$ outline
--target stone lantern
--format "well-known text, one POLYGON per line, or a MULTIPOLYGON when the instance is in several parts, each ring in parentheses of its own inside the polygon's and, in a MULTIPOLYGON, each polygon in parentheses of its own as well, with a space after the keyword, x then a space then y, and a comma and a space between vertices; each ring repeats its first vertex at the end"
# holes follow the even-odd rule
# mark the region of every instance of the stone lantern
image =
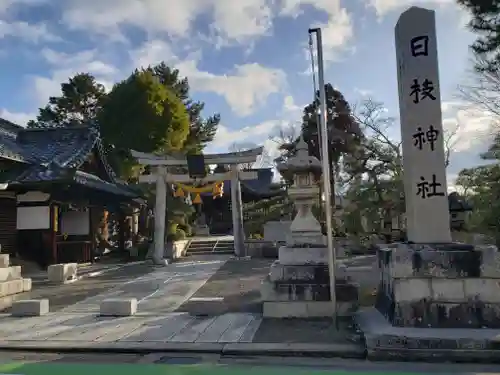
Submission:
POLYGON ((313 204, 319 200, 319 187, 316 181, 321 172, 321 162, 315 157, 309 155, 307 145, 301 136, 297 146, 297 154, 286 162, 278 165, 279 172, 293 180, 293 184, 288 190, 288 194, 297 209, 297 213, 290 227, 290 233, 286 245, 279 248, 278 260, 271 265, 269 276, 262 282, 261 295, 263 303, 263 313, 264 317, 283 318, 297 318, 330 317, 336 312, 341 316, 350 314, 357 303, 357 287, 348 283, 341 272, 336 272, 336 283, 337 305, 333 305, 330 299, 330 287, 328 263, 328 248, 326 244, 326 237, 322 234, 320 222, 314 217, 311 209, 313 204))
POLYGON ((320 190, 317 182, 317 178, 321 173, 321 163, 316 157, 309 155, 307 145, 302 136, 297 145, 297 154, 285 162, 278 165, 277 169, 283 175, 293 175, 293 184, 288 190, 288 195, 293 202, 297 210, 297 213, 290 227, 290 235, 287 241, 287 246, 291 247, 310 244, 313 245, 326 245, 326 237, 322 235, 321 226, 319 222, 314 216, 312 212, 312 205, 318 202, 320 190))

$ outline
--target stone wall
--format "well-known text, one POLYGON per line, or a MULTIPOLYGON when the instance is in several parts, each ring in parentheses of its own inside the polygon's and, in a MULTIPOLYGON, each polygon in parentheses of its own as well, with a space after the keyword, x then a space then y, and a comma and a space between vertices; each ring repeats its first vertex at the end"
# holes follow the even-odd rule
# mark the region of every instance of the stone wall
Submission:
POLYGON ((23 296, 23 292, 29 292, 31 289, 31 278, 23 278, 21 274, 21 266, 11 266, 10 261, 9 254, 0 254, 0 311, 5 309, 11 307, 12 303, 21 296, 23 296))
POLYGON ((475 246, 459 244, 451 245, 420 245, 395 244, 380 247, 378 251, 378 263, 381 277, 376 306, 394 326, 465 328, 476 328, 489 327, 500 328, 500 258, 495 246, 475 246))

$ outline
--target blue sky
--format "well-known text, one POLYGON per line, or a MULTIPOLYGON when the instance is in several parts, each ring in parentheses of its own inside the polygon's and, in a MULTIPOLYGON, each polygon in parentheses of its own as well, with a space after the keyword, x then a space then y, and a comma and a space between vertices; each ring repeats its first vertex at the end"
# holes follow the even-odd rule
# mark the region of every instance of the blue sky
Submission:
MULTIPOLYGON (((412 4, 436 9, 444 124, 449 128, 460 125, 449 171, 450 184, 460 168, 477 164, 477 154, 487 146, 486 134, 491 121, 486 113, 471 114, 457 98, 457 85, 464 82, 470 65, 468 47, 475 37, 464 28, 468 16, 451 0, 250 0, 0 0, 0 64, 2 83, 0 94, 0 115, 21 124, 34 117, 38 108, 46 103, 49 96, 58 94, 60 83, 77 72, 91 72, 108 87, 129 74, 133 68, 163 61, 180 69, 182 75, 188 76, 195 97, 206 102, 207 114, 218 112, 222 115, 221 128, 210 151, 225 151, 235 142, 263 144, 272 149, 269 138, 279 127, 299 122, 302 107, 312 98, 312 78, 307 72, 310 65, 307 54, 307 28, 314 26, 323 27, 326 64, 326 80, 341 90, 353 106, 368 97, 383 103, 391 116, 398 117, 398 101, 394 44, 394 27, 401 12, 412 4)), ((398 122, 389 133, 398 138, 398 122)))

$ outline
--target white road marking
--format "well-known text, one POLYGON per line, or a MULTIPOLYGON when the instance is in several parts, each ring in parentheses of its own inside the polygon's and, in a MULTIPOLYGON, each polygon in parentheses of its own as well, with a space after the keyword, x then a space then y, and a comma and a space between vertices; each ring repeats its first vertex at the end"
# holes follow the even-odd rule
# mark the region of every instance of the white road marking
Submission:
POLYGON ((222 301, 225 299, 222 297, 193 297, 188 300, 188 302, 194 301, 197 302, 207 302, 218 301, 222 301))

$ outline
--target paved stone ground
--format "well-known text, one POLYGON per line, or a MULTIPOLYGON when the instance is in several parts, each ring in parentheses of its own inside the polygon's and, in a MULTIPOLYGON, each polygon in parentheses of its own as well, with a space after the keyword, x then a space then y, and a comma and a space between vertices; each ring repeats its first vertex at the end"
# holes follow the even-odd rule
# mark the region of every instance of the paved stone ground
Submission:
MULTIPOLYGON (((51 285, 44 281, 33 282, 33 290, 25 294, 25 299, 36 299, 49 298, 50 311, 58 311, 66 307, 82 301, 93 296, 96 296, 128 280, 146 275, 154 271, 154 267, 147 264, 136 264, 113 270, 92 278, 83 279, 73 283, 61 285, 51 285)), ((2 312, 8 312, 7 309, 2 312)))
POLYGON ((154 268, 154 271, 135 278, 129 276, 127 280, 123 280, 113 288, 99 294, 67 307, 63 311, 67 313, 97 313, 101 302, 105 299, 114 298, 137 298, 139 306, 139 312, 155 315, 163 315, 175 311, 215 274, 229 257, 225 256, 210 255, 206 256, 193 257, 167 266, 154 268))
POLYGON ((262 314, 262 306, 260 298, 260 288, 262 281, 268 273, 273 260, 265 259, 251 259, 247 260, 229 259, 192 297, 177 310, 187 312, 194 315, 220 315, 226 313, 249 313, 262 314))
POLYGON ((48 316, 29 318, 13 318, 7 315, 0 316, 0 345, 32 342, 36 345, 48 345, 55 342, 70 345, 77 343, 96 344, 115 343, 215 343, 309 343, 332 344, 347 343, 352 333, 346 324, 340 323, 338 331, 331 320, 262 319, 260 297, 260 286, 273 260, 263 259, 237 260, 223 255, 194 256, 166 267, 155 268, 145 264, 127 267, 92 278, 82 280, 72 284, 50 288, 34 288, 30 298, 50 298, 52 312, 48 316), (98 316, 100 302, 109 298, 136 298, 139 304, 137 316, 122 318, 103 318, 98 316))

